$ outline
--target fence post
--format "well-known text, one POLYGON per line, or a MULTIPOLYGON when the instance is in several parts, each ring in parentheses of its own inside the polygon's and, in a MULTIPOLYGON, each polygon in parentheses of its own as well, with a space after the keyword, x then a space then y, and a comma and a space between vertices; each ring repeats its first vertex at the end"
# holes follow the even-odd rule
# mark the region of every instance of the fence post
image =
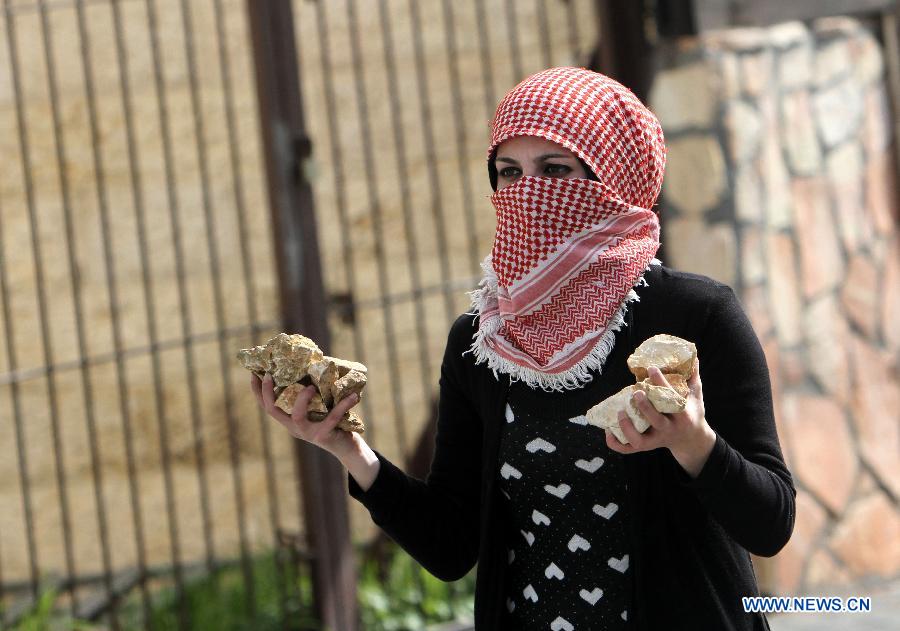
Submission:
MULTIPOLYGON (((281 297, 281 319, 284 331, 302 333, 316 340, 327 353, 330 345, 326 316, 326 301, 321 272, 311 185, 302 166, 311 153, 311 144, 305 128, 300 90, 300 72, 295 42, 293 17, 290 0, 247 1, 255 68, 261 130, 274 237, 274 245, 281 297)), ((356 631, 358 625, 355 563, 350 535, 346 483, 342 467, 331 455, 302 441, 296 441, 296 456, 301 474, 301 503, 311 555, 315 607, 323 628, 332 631, 356 631)))

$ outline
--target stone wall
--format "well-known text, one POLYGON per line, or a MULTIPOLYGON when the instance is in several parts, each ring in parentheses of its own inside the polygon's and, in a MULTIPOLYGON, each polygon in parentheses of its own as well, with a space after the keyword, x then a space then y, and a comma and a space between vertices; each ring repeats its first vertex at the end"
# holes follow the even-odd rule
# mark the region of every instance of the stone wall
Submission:
POLYGON ((779 438, 797 487, 797 515, 793 538, 774 559, 754 559, 764 589, 774 593, 802 592, 847 583, 896 576, 900 568, 900 386, 897 375, 900 346, 900 257, 895 160, 883 53, 875 33, 864 23, 847 18, 829 18, 809 24, 788 23, 769 28, 725 30, 676 43, 653 87, 650 104, 665 125, 669 150, 663 213, 663 245, 667 264, 719 278, 738 291, 765 350, 773 383, 779 438))

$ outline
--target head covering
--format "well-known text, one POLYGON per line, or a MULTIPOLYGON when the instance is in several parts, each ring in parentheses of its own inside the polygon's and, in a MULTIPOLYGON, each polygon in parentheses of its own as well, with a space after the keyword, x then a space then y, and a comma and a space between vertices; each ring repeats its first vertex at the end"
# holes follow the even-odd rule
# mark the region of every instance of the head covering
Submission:
POLYGON ((491 141, 487 154, 490 167, 498 145, 510 138, 523 135, 537 136, 559 144, 573 152, 596 176, 596 180, 520 176, 515 182, 490 195, 499 220, 492 249, 481 265, 485 274, 478 288, 470 293, 474 314, 481 317, 470 351, 476 356, 476 363, 486 362, 496 375, 504 373, 531 386, 553 391, 576 388, 591 380, 590 370, 600 370, 613 345, 615 331, 622 327, 627 302, 639 299, 634 289, 651 263, 659 246, 659 222, 652 208, 660 192, 665 162, 665 146, 660 122, 629 90, 611 78, 583 68, 561 67, 538 72, 522 81, 501 100, 492 123, 491 141))

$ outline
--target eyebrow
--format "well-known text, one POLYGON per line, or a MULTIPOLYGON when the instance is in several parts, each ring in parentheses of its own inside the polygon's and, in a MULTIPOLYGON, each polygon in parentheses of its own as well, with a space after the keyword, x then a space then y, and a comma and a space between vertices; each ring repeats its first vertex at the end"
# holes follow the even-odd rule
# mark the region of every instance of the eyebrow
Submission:
MULTIPOLYGON (((538 162, 543 161, 550 158, 565 158, 569 159, 574 157, 573 155, 561 154, 545 154, 538 156, 534 159, 534 162, 538 162)), ((518 164, 518 161, 512 158, 506 157, 498 157, 495 161, 500 162, 518 164)))

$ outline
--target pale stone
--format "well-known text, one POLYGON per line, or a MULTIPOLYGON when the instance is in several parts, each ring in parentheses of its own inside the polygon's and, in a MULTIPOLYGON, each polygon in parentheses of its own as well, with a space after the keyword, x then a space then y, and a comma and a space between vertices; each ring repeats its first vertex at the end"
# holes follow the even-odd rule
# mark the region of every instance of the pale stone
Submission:
POLYGON ((265 345, 261 345, 245 349, 240 349, 237 354, 237 358, 244 368, 253 372, 261 377, 267 372, 271 371, 271 349, 265 345))
POLYGON ((868 156, 875 155, 888 150, 893 138, 892 129, 893 121, 888 94, 884 83, 877 83, 867 90, 865 96, 865 105, 863 137, 868 156))
POLYGON ((720 145, 714 136, 705 134, 693 134, 675 139, 668 143, 666 174, 664 185, 666 199, 674 204, 685 213, 691 215, 699 215, 718 204, 726 186, 725 165, 720 145))
POLYGON ((843 341, 849 339, 849 329, 841 311, 837 299, 833 293, 827 293, 812 301, 805 312, 803 328, 809 360, 809 369, 816 381, 823 390, 841 404, 849 404, 850 390, 850 372, 848 352, 843 341))
POLYGON ((339 377, 344 377, 349 371, 354 370, 363 374, 367 374, 367 367, 363 364, 358 362, 326 356, 326 359, 334 362, 338 369, 339 377))
POLYGON ((836 212, 840 233, 845 249, 849 252, 854 252, 867 240, 871 233, 863 204, 863 156, 861 147, 857 141, 851 140, 832 150, 827 157, 827 169, 829 186, 837 207, 836 212))
POLYGON ((739 56, 730 52, 722 52, 719 61, 719 70, 721 97, 728 100, 738 98, 741 93, 741 82, 739 56))
POLYGON ((897 382, 895 360, 890 354, 874 347, 858 336, 851 335, 852 366, 854 377, 852 395, 853 403, 852 410, 862 454, 882 483, 892 490, 895 495, 900 495, 900 451, 897 447, 900 442, 900 386, 897 382))
POLYGON ((850 319, 863 333, 871 341, 877 340, 878 308, 879 295, 881 291, 881 279, 877 269, 865 254, 857 254, 850 258, 846 280, 841 287, 841 302, 850 319))
POLYGON ((857 81, 863 85, 881 83, 885 73, 884 53, 882 47, 872 34, 862 31, 848 42, 848 47, 852 61, 853 68, 857 81))
POLYGON ((735 166, 736 172, 734 176, 734 203, 736 216, 739 220, 747 222, 758 223, 762 221, 764 208, 762 197, 762 186, 758 166, 758 162, 754 162, 735 166))
POLYGON ((796 592, 801 585, 803 567, 827 522, 827 515, 824 509, 806 493, 798 489, 795 501, 795 525, 790 539, 786 545, 774 558, 776 562, 777 587, 778 593, 788 594, 796 592))
POLYGON ((815 58, 815 82, 817 86, 824 87, 849 74, 851 67, 851 57, 847 39, 839 39, 828 43, 818 49, 815 58))
POLYGON ((792 48, 780 54, 778 61, 778 73, 780 86, 786 90, 790 90, 809 86, 812 80, 813 72, 813 59, 812 50, 809 45, 803 44, 792 48))
POLYGON ((821 167, 821 150, 814 123, 808 94, 804 91, 797 91, 783 97, 781 104, 784 134, 783 138, 789 162, 795 174, 808 175, 816 173, 821 167))
POLYGON ((815 38, 821 40, 840 39, 846 39, 851 38, 859 34, 861 27, 859 22, 856 18, 840 15, 817 18, 813 20, 811 25, 815 38))
POLYGON ((900 219, 897 202, 897 189, 896 172, 894 168, 894 155, 890 152, 884 151, 870 157, 866 170, 866 207, 867 213, 879 234, 886 236, 893 234, 897 229, 897 224, 900 219))
POLYGON ((819 131, 824 142, 829 147, 834 146, 856 134, 861 122, 863 110, 864 97, 863 88, 852 81, 846 80, 824 88, 813 96, 813 104, 819 131))
POLYGON ((765 279, 765 257, 761 232, 757 227, 747 227, 740 228, 741 250, 741 266, 740 275, 745 284, 755 284, 765 279))
POLYGON ((741 164, 756 156, 759 149, 762 124, 759 112, 751 105, 741 100, 735 100, 728 103, 725 107, 725 113, 724 120, 728 137, 728 149, 732 161, 737 164, 741 164))
POLYGON ((894 235, 884 260, 883 267, 884 271, 883 290, 881 301, 881 318, 883 338, 888 347, 896 351, 900 351, 900 235, 894 235))
POLYGON ((643 341, 626 360, 629 369, 639 381, 648 378, 648 368, 657 366, 663 374, 673 373, 681 375, 685 380, 690 378, 697 355, 697 349, 693 342, 674 336, 666 334, 657 334, 643 341))
POLYGON ((831 537, 830 546, 842 560, 850 571, 859 577, 874 575, 884 577, 892 577, 900 568, 900 517, 897 510, 883 494, 877 493, 856 500, 851 506, 831 537))
POLYGON ((777 48, 784 49, 788 48, 793 49, 810 42, 811 38, 809 31, 803 22, 799 21, 791 21, 787 22, 783 22, 768 28, 768 39, 771 44, 777 48))
POLYGON ((850 498, 858 465, 852 436, 847 424, 844 409, 832 400, 825 397, 800 394, 786 395, 784 406, 787 426, 793 451, 793 468, 802 483, 835 513, 840 515, 850 498))
MULTIPOLYGON (((291 414, 296 398, 305 386, 296 382, 285 388, 274 404, 288 414, 291 414)), ((317 391, 311 398, 307 408, 307 419, 312 422, 321 422, 326 418, 329 411, 322 398, 317 391)), ((364 433, 365 429, 364 425, 355 411, 349 410, 338 422, 336 427, 345 431, 364 433)))
POLYGON ((775 229, 791 227, 793 220, 793 215, 790 182, 790 178, 781 149, 781 141, 776 128, 770 127, 767 132, 763 147, 761 165, 764 190, 764 202, 766 221, 769 227, 775 229))
POLYGON ((809 559, 806 581, 808 588, 833 588, 849 584, 852 578, 845 568, 835 560, 832 553, 826 549, 818 549, 809 559))
POLYGON ((332 406, 334 402, 333 397, 332 390, 334 383, 340 377, 337 364, 331 358, 326 356, 320 361, 310 364, 308 372, 313 384, 318 390, 327 406, 332 406))
POLYGON ((802 339, 800 290, 796 273, 794 245, 790 235, 782 233, 768 233, 767 238, 769 304, 771 305, 776 334, 780 344, 791 345, 799 343, 802 339))
POLYGON ((758 96, 771 89, 774 83, 774 63, 775 59, 773 51, 769 49, 764 49, 758 52, 747 54, 741 57, 742 67, 742 76, 745 95, 758 96))
POLYGON ((667 251, 674 267, 686 271, 707 275, 729 285, 733 285, 736 274, 737 261, 736 238, 733 225, 724 223, 708 224, 700 220, 693 219, 673 218, 662 223, 667 251))
POLYGON ((351 370, 333 383, 332 392, 333 400, 335 404, 351 394, 360 394, 365 386, 367 381, 367 375, 355 370, 351 370))
POLYGON ((765 47, 768 43, 768 34, 765 28, 753 27, 740 27, 739 28, 711 29, 702 34, 702 42, 707 47, 740 52, 757 50, 765 47))
POLYGON ((689 64, 660 71, 655 77, 649 95, 649 105, 660 121, 667 133, 692 128, 708 129, 713 126, 717 101, 714 95, 712 82, 716 78, 706 61, 698 61, 689 64))
POLYGON ((641 390, 646 393, 648 399, 657 411, 668 414, 684 411, 686 403, 685 397, 678 393, 674 388, 654 385, 646 381, 628 386, 587 410, 585 416, 590 424, 611 432, 622 444, 629 444, 628 439, 622 431, 618 417, 619 411, 625 411, 637 432, 643 433, 650 427, 649 423, 634 405, 631 399, 635 391, 641 390))
POLYGON ((310 338, 297 334, 289 335, 284 333, 280 333, 268 341, 266 345, 270 349, 272 367, 271 371, 275 385, 286 387, 302 379, 307 373, 310 363, 321 360, 323 355, 320 349, 310 338))
POLYGON ((807 298, 834 287, 843 279, 844 262, 829 206, 830 202, 827 193, 827 184, 823 178, 798 178, 793 185, 793 194, 798 226, 797 234, 799 246, 804 292, 807 298))

